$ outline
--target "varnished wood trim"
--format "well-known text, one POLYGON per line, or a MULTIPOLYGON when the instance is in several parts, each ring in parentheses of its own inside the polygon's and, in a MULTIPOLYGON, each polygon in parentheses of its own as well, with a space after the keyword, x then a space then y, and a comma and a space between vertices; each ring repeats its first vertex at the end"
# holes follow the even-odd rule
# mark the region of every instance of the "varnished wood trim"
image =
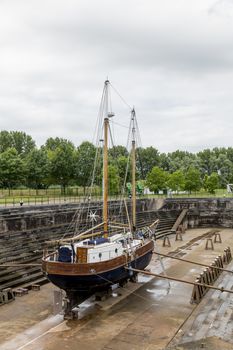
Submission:
MULTIPOLYGON (((42 259, 42 270, 48 274, 62 275, 66 275, 73 276, 78 275, 82 276, 102 273, 121 267, 130 262, 130 257, 126 255, 123 255, 110 260, 94 263, 88 263, 84 264, 76 263, 65 263, 54 261, 47 261, 44 259, 42 259)), ((148 252, 153 250, 154 246, 153 241, 151 241, 136 249, 135 254, 135 259, 139 258, 144 255, 148 252)))

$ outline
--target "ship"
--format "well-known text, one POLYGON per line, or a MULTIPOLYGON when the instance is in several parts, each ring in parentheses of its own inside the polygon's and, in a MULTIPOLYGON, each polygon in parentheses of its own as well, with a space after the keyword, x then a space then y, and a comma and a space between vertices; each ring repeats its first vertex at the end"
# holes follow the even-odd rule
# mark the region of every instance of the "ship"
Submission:
MULTIPOLYGON (((135 268, 139 270, 144 270, 149 264, 152 258, 154 246, 154 242, 151 229, 141 230, 137 230, 136 223, 136 160, 135 120, 136 116, 134 108, 131 111, 130 118, 130 127, 132 131, 131 150, 131 159, 132 187, 131 191, 132 211, 131 219, 127 212, 128 224, 114 221, 112 224, 109 217, 109 210, 108 189, 109 185, 108 172, 108 156, 109 121, 113 115, 105 105, 103 121, 103 199, 102 222, 74 236, 61 240, 57 249, 50 253, 43 256, 42 261, 42 269, 49 281, 66 292, 66 299, 67 301, 65 313, 66 318, 72 318, 73 312, 73 308, 88 297, 96 293, 106 291, 116 284, 123 286, 128 280, 135 281, 137 276, 130 268, 135 268), (115 232, 111 232, 110 227, 118 228, 115 232)), ((104 93, 107 97, 110 82, 107 79, 104 84, 104 93)))

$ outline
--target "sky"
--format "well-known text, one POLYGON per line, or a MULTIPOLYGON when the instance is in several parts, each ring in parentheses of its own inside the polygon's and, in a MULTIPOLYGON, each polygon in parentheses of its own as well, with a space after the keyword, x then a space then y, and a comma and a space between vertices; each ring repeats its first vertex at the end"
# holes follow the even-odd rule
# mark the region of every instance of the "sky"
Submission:
POLYGON ((114 122, 115 143, 125 145, 130 114, 130 106, 135 106, 143 147, 153 146, 161 152, 171 152, 178 149, 194 152, 207 148, 233 146, 232 134, 233 128, 233 0, 107 0, 0 0, 0 120, 1 130, 20 130, 30 134, 39 146, 49 137, 62 137, 73 141, 76 146, 86 140, 92 141, 97 116, 104 82, 108 78, 127 104, 112 90, 112 108, 115 113, 114 122))

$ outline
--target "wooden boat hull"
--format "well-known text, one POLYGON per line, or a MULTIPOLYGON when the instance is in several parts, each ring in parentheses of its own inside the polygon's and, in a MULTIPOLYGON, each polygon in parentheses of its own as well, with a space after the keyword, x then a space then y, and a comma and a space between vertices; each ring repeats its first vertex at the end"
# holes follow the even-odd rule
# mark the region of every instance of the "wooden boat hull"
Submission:
POLYGON ((153 241, 150 241, 137 249, 135 253, 135 257, 132 261, 128 256, 122 256, 108 261, 98 262, 100 263, 86 264, 65 263, 43 260, 42 265, 43 270, 46 274, 47 278, 54 284, 67 292, 77 292, 81 295, 89 295, 99 291, 107 289, 111 285, 129 279, 132 275, 132 271, 126 270, 125 265, 142 270, 150 263, 154 246, 153 241))

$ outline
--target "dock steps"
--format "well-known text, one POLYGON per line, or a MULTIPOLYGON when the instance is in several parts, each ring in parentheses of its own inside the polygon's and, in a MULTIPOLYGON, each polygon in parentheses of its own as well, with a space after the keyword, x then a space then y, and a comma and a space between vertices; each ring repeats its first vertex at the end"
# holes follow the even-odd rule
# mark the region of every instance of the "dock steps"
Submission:
POLYGON ((179 226, 180 225, 181 225, 188 211, 188 209, 183 209, 175 222, 171 229, 171 232, 174 233, 176 232, 179 226))

